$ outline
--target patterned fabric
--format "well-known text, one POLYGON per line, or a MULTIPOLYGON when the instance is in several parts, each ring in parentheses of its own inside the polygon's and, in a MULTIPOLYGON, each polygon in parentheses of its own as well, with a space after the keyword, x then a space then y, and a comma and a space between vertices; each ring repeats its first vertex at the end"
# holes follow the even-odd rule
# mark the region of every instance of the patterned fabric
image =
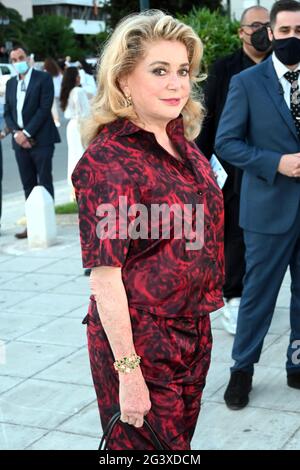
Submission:
MULTIPOLYGON (((152 407, 147 416, 148 420, 165 444, 166 448, 173 450, 189 450, 200 410, 202 394, 210 362, 212 341, 209 315, 196 318, 165 319, 161 317, 155 317, 144 311, 130 308, 130 312, 136 352, 142 357, 141 368, 149 390, 152 407)), ((118 375, 113 366, 114 358, 98 314, 96 302, 92 300, 89 308, 89 312, 84 322, 88 324, 87 335, 92 375, 97 396, 102 426, 104 430, 110 419, 119 408, 119 386, 118 375)), ((154 450, 153 445, 146 428, 138 428, 119 422, 113 433, 110 443, 110 450, 154 450)))
MULTIPOLYGON (((135 307, 164 318, 196 316, 206 314, 223 306, 222 289, 224 279, 223 268, 223 209, 222 196, 209 165, 193 142, 189 142, 184 138, 182 117, 170 122, 167 127, 168 134, 184 162, 177 160, 162 148, 157 142, 154 135, 136 126, 127 119, 119 119, 105 126, 94 141, 90 145, 76 167, 72 177, 78 203, 83 266, 87 268, 103 265, 122 267, 122 276, 130 307, 135 307), (119 205, 119 196, 127 196, 127 207, 142 203, 150 211, 153 204, 166 204, 168 208, 175 203, 183 210, 188 203, 193 208, 191 217, 193 230, 196 222, 196 204, 204 204, 204 246, 197 250, 188 250, 189 237, 176 238, 173 232, 177 214, 171 217, 172 223, 170 240, 163 237, 165 227, 161 220, 157 228, 160 235, 156 238, 151 236, 150 217, 147 226, 142 226, 147 237, 134 239, 127 237, 122 238, 122 231, 119 223, 126 210, 119 205), (100 239, 97 234, 101 218, 97 213, 97 208, 104 203, 111 203, 116 211, 117 228, 114 238, 100 239)), ((129 214, 127 223, 133 223, 135 217, 129 214)), ((109 228, 111 236, 115 230, 109 228)))
MULTIPOLYGON (((170 138, 184 161, 180 162, 166 152, 157 142, 153 134, 141 129, 125 119, 120 119, 104 127, 79 162, 73 174, 73 178, 79 209, 80 233, 84 268, 102 265, 122 267, 122 276, 127 295, 135 349, 137 354, 142 358, 141 369, 149 390, 152 407, 148 415, 149 422, 156 430, 167 447, 173 450, 189 450, 200 409, 201 398, 210 361, 211 335, 209 312, 222 306, 223 264, 223 218, 222 195, 216 184, 208 163, 195 145, 184 138, 182 118, 170 122, 167 129, 170 138), (196 204, 204 204, 204 246, 198 250, 187 250, 189 237, 175 238, 174 228, 177 215, 173 216, 170 238, 163 238, 165 226, 161 220, 154 228, 158 230, 158 237, 152 236, 150 225, 140 227, 146 232, 144 238, 122 237, 122 214, 126 213, 126 225, 135 218, 119 206, 119 196, 127 196, 127 207, 142 203, 149 211, 153 204, 180 205, 191 204, 193 229, 196 221, 196 204), (116 211, 117 228, 108 228, 110 238, 99 237, 99 204, 111 203, 116 211)), ((84 322, 88 324, 87 332, 91 368, 103 429, 119 407, 119 386, 118 375, 113 366, 114 359, 110 345, 101 323, 95 300, 92 295, 88 314, 84 322)), ((119 423, 113 432, 110 450, 125 450, 130 449, 153 450, 153 445, 145 429, 119 423)))
POLYGON ((284 73, 284 77, 288 80, 291 85, 290 94, 290 107, 291 111, 295 124, 298 136, 300 137, 300 113, 299 84, 298 80, 300 71, 298 70, 299 71, 289 72, 284 73))

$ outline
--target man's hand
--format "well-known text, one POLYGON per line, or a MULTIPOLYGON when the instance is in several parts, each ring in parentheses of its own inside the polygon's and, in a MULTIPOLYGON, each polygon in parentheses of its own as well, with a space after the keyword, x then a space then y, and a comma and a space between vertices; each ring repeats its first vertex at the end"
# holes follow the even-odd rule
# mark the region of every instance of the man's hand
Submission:
POLYGON ((15 133, 14 138, 16 143, 22 147, 27 149, 32 147, 28 139, 22 131, 19 131, 15 133))
POLYGON ((27 138, 26 141, 22 144, 22 148, 28 149, 32 148, 32 146, 28 140, 27 138))
POLYGON ((291 177, 300 177, 300 153, 295 153, 293 154, 286 154, 281 157, 278 168, 278 172, 286 176, 291 177))

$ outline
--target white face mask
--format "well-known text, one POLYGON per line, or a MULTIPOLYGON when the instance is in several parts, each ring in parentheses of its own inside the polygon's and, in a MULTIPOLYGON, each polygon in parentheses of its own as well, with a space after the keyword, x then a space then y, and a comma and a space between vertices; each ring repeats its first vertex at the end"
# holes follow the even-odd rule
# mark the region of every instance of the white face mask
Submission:
POLYGON ((21 75, 25 74, 28 71, 29 67, 27 61, 23 61, 19 62, 16 62, 14 65, 14 67, 17 73, 21 75))

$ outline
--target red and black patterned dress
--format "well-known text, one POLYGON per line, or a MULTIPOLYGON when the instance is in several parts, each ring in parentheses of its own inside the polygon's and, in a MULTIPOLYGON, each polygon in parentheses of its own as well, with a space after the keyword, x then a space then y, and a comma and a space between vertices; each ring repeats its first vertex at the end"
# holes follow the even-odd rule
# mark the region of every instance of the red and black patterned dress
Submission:
MULTIPOLYGON (((142 357, 141 368, 149 390, 152 407, 147 418, 171 450, 188 450, 198 418, 202 393, 209 366, 212 342, 209 313, 222 307, 223 266, 223 207, 222 194, 217 185, 209 165, 195 144, 185 139, 182 118, 178 117, 167 125, 167 133, 183 160, 177 160, 158 144, 153 133, 143 130, 126 119, 119 119, 105 126, 89 147, 75 168, 72 178, 79 208, 79 219, 83 264, 86 269, 101 265, 122 267, 122 277, 127 295, 136 352, 142 357), (147 227, 143 237, 121 237, 121 212, 128 214, 128 224, 133 222, 133 218, 126 209, 140 203, 150 211, 154 204, 190 208, 194 227, 197 204, 204 206, 204 236, 202 249, 188 249, 189 237, 177 237, 171 225, 170 236, 166 236, 161 224, 158 237, 147 227), (102 204, 110 203, 115 209, 117 227, 114 236, 99 238, 99 223, 103 214, 97 209, 102 204), (125 196, 127 206, 121 209, 120 196, 125 196)), ((119 407, 119 389, 118 375, 113 366, 114 358, 97 310, 95 299, 91 295, 88 313, 86 319, 90 360, 93 379, 97 396, 102 426, 106 427, 110 418, 119 407)), ((119 422, 113 434, 110 449, 115 450, 140 449, 150 451, 153 447, 146 430, 119 422)), ((175 225, 176 212, 170 218, 175 225)))

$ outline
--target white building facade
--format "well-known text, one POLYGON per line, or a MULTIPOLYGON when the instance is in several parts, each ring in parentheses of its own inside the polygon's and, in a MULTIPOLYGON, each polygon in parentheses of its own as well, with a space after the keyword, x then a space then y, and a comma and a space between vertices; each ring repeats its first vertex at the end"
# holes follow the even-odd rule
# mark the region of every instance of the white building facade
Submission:
POLYGON ((71 26, 76 34, 96 34, 105 30, 105 22, 101 10, 104 0, 2 0, 3 5, 7 7, 16 9, 21 15, 24 20, 39 15, 57 15, 66 17, 72 20, 71 26))
POLYGON ((67 17, 72 20, 71 26, 76 34, 96 34, 105 30, 105 23, 101 16, 101 5, 103 5, 103 1, 99 0, 32 0, 33 12, 34 16, 43 14, 48 15, 57 15, 67 17))

